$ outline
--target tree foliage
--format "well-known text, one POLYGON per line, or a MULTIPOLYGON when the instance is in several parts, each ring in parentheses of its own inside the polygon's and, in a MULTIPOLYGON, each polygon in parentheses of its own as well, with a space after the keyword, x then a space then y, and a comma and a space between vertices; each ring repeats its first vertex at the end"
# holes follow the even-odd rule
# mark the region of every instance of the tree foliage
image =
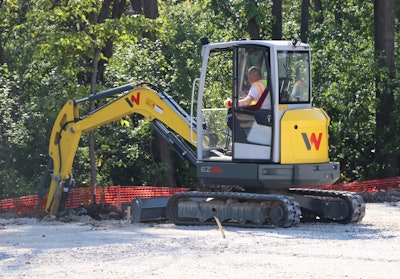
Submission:
MULTIPOLYGON (((314 105, 324 109, 331 118, 330 139, 332 160, 340 161, 343 176, 350 180, 377 178, 382 162, 376 162, 377 132, 376 115, 380 110, 378 89, 385 93, 385 83, 380 83, 383 89, 376 87, 376 78, 386 74, 375 62, 374 37, 374 6, 372 1, 253 1, 209 0, 205 1, 173 0, 158 1, 159 16, 152 20, 137 13, 131 4, 138 1, 94 1, 39 0, 35 1, 6 0, 0 2, 0 125, 1 138, 0 153, 0 199, 35 192, 47 162, 47 145, 53 122, 59 110, 67 99, 86 97, 90 92, 90 78, 93 72, 93 54, 95 49, 101 50, 99 57, 104 69, 97 81, 99 90, 133 82, 145 81, 153 83, 172 96, 185 109, 189 108, 192 81, 199 75, 201 59, 199 38, 208 36, 211 42, 227 41, 258 36, 263 39, 269 39, 276 34, 277 15, 273 5, 282 5, 282 24, 280 32, 283 40, 306 35, 312 48, 314 105), (102 20, 98 19, 103 4, 115 8, 119 4, 121 16, 103 15, 102 20), (304 22, 304 5, 308 7, 308 26, 304 22), (256 36, 250 28, 258 27, 256 36), (143 34, 155 34, 152 39, 143 34)), ((153 151, 154 140, 151 128, 136 115, 121 120, 95 131, 98 180, 100 185, 154 184, 163 185, 159 175, 166 170, 153 151)), ((90 185, 86 134, 82 139, 74 165, 74 174, 80 185, 90 185)), ((400 103, 397 83, 399 70, 390 74, 393 107, 391 131, 398 131, 400 103)), ((194 172, 186 163, 174 157, 175 175, 179 185, 186 186, 194 180, 194 172)), ((386 143, 385 149, 398 155, 399 137, 386 143)), ((398 63, 399 51, 396 47, 394 60, 398 63)), ((396 41, 398 41, 399 25, 396 20, 396 41)), ((400 9, 397 2, 396 15, 400 9)), ((209 103, 214 101, 210 95, 209 103)))
POLYGON ((365 3, 361 7, 353 2, 342 3, 339 11, 336 3, 329 2, 333 6, 326 6, 324 10, 333 10, 332 14, 325 14, 323 24, 317 24, 310 32, 310 43, 313 49, 313 75, 314 101, 315 105, 324 108, 331 117, 331 157, 335 158, 341 162, 343 174, 350 179, 364 179, 373 177, 374 173, 373 159, 375 148, 375 139, 374 135, 375 127, 375 111, 376 101, 375 97, 373 49, 371 45, 373 38, 373 32, 372 6, 365 3), (340 17, 336 14, 340 12, 340 17))

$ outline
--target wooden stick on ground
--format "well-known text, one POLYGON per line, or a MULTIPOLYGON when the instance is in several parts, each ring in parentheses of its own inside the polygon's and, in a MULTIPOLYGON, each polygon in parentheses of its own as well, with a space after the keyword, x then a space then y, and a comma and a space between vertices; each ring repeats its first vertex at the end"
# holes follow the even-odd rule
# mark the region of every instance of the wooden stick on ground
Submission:
POLYGON ((127 211, 127 221, 129 222, 133 221, 130 219, 132 219, 131 214, 131 206, 128 206, 127 209, 126 213, 127 211))
POLYGON ((214 216, 214 218, 219 228, 219 229, 221 232, 223 238, 226 238, 225 235, 222 225, 218 217, 214 216))

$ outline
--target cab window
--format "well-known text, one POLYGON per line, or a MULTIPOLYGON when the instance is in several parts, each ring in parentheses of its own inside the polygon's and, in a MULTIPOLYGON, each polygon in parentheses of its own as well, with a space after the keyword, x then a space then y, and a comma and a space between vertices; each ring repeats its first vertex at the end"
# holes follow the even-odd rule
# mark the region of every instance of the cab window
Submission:
POLYGON ((279 87, 279 101, 284 104, 297 103, 310 103, 310 65, 309 52, 279 51, 278 54, 278 65, 279 87))

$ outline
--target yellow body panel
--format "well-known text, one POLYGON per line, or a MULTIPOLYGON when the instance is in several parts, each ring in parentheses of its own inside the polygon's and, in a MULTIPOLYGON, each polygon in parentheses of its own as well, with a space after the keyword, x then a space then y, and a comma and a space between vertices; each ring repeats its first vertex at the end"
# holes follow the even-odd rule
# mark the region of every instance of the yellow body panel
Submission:
POLYGON ((51 214, 56 214, 58 209, 62 192, 64 187, 63 183, 72 177, 72 165, 81 136, 82 132, 86 132, 102 126, 126 116, 136 113, 141 115, 150 121, 157 119, 180 135, 188 142, 194 144, 198 140, 195 131, 191 131, 190 126, 158 93, 145 85, 141 85, 126 93, 86 116, 79 118, 79 105, 72 100, 67 101, 57 117, 53 127, 49 145, 49 154, 53 161, 53 174, 46 206, 46 211, 51 214))
POLYGON ((280 138, 281 142, 281 164, 320 163, 329 162, 329 158, 328 153, 329 149, 328 144, 328 128, 330 120, 326 113, 322 109, 312 108, 311 109, 289 110, 285 112, 281 120, 281 134, 280 138))

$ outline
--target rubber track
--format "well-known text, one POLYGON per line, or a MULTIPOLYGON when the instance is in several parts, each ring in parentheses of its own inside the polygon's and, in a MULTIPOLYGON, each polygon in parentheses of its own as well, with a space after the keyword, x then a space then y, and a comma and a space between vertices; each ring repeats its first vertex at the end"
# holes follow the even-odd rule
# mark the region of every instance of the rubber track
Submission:
MULTIPOLYGON (((190 198, 210 198, 212 197, 216 199, 236 199, 248 202, 255 201, 259 202, 270 201, 278 201, 282 202, 287 210, 287 219, 282 227, 290 227, 299 224, 301 212, 298 202, 293 198, 289 196, 283 195, 259 194, 231 192, 201 192, 189 191, 175 194, 169 199, 166 211, 167 217, 170 221, 177 225, 215 225, 215 220, 200 221, 195 218, 179 218, 178 213, 178 205, 181 200, 186 200, 190 198)), ((260 228, 266 228, 277 227, 269 223, 262 224, 244 223, 229 221, 231 222, 222 222, 222 225, 226 226, 260 228)))
POLYGON ((337 222, 345 224, 359 222, 362 220, 365 215, 365 203, 361 196, 357 194, 352 192, 340 191, 320 190, 316 189, 289 189, 289 193, 299 194, 305 196, 314 196, 324 198, 339 198, 343 200, 343 201, 347 203, 350 209, 349 215, 343 220, 339 221, 333 220, 323 220, 326 221, 337 222))

